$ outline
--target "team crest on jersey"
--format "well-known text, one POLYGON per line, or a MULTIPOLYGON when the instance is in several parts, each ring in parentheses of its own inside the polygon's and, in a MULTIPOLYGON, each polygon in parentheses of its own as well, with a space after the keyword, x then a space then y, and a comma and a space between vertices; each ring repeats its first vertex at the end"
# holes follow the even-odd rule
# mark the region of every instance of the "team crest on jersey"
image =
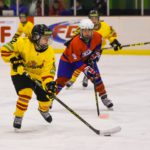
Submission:
POLYGON ((83 58, 89 56, 92 52, 92 50, 88 49, 86 51, 82 53, 82 56, 83 58))
POLYGON ((42 68, 44 65, 44 60, 43 63, 41 65, 37 65, 36 61, 30 61, 25 65, 28 67, 33 69, 42 68))

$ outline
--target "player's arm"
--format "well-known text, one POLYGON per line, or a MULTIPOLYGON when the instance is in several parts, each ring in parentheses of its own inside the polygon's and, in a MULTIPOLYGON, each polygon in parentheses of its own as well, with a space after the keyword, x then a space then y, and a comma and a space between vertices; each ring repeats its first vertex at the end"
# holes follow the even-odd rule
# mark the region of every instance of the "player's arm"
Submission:
POLYGON ((1 56, 5 63, 6 62, 11 62, 11 59, 15 57, 18 57, 18 47, 17 49, 18 45, 16 40, 13 40, 5 44, 1 47, 1 56))
POLYGON ((22 34, 22 29, 20 28, 22 28, 20 24, 19 25, 19 26, 17 30, 12 39, 16 39, 20 37, 22 34))
POLYGON ((94 39, 95 43, 97 43, 97 44, 90 55, 87 57, 87 62, 89 63, 94 62, 98 62, 100 58, 102 52, 101 48, 102 44, 102 38, 101 34, 97 33, 96 34, 96 35, 94 39))
POLYGON ((20 37, 21 35, 22 34, 15 33, 12 39, 16 39, 20 37))
POLYGON ((16 40, 12 40, 11 42, 5 44, 2 48, 1 52, 1 56, 4 61, 4 62, 9 63, 11 64, 13 71, 18 72, 19 75, 20 73, 20 75, 24 73, 24 66, 22 57, 19 54, 19 49, 21 49, 21 45, 22 45, 21 41, 17 42, 16 40))
POLYGON ((49 96, 51 96, 51 99, 56 92, 56 82, 54 80, 56 69, 55 62, 55 58, 54 54, 51 54, 50 59, 52 60, 48 61, 50 60, 45 61, 43 71, 41 75, 41 79, 43 88, 49 93, 49 96))
POLYGON ((25 26, 24 31, 25 36, 30 38, 31 36, 32 30, 34 26, 32 22, 28 21, 26 24, 26 28, 25 26))
POLYGON ((108 25, 109 34, 108 37, 109 42, 112 43, 116 38, 117 40, 117 34, 115 30, 114 31, 113 27, 108 25))
POLYGON ((98 77, 98 74, 93 70, 95 69, 91 68, 91 66, 87 63, 86 63, 81 60, 80 60, 73 62, 73 63, 76 71, 77 69, 79 72, 83 72, 86 76, 86 77, 92 81, 98 77))
POLYGON ((85 62, 79 61, 77 62, 75 62, 75 67, 79 70, 83 72, 86 76, 86 77, 92 81, 94 80, 99 76, 90 65, 83 63, 85 62))
POLYGON ((109 41, 111 46, 113 47, 115 51, 119 50, 123 47, 121 47, 121 43, 117 40, 117 35, 116 31, 111 27, 113 26, 108 27, 110 28, 110 32, 108 38, 109 41))
POLYGON ((31 22, 28 23, 30 23, 29 28, 30 33, 29 37, 31 37, 31 33, 34 26, 35 25, 31 22))
POLYGON ((73 35, 74 37, 80 33, 80 28, 78 27, 73 33, 73 35))
POLYGON ((22 30, 21 23, 19 23, 19 26, 17 30, 12 39, 14 39, 14 40, 18 38, 22 35, 22 30))
POLYGON ((88 59, 89 62, 92 62, 90 61, 94 62, 98 62, 100 58, 102 52, 101 48, 101 44, 99 44, 91 54, 88 59))

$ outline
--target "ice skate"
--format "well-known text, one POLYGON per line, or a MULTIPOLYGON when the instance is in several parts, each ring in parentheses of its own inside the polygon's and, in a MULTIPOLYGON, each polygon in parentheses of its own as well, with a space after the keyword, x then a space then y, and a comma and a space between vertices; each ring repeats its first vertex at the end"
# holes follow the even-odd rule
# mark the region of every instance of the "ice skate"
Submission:
POLYGON ((52 123, 52 118, 49 112, 48 111, 44 112, 43 113, 40 109, 39 111, 40 113, 45 120, 50 123, 51 121, 52 123))
POLYGON ((66 84, 66 87, 69 88, 74 84, 74 82, 70 80, 70 82, 69 80, 66 84))
POLYGON ((113 102, 112 104, 111 99, 110 101, 107 97, 107 95, 105 95, 101 97, 101 99, 103 103, 106 107, 110 109, 111 108, 113 107, 113 102))
POLYGON ((82 83, 83 87, 87 87, 88 85, 88 78, 85 76, 84 75, 83 82, 82 83))
POLYGON ((20 129, 21 127, 23 117, 22 119, 22 117, 18 117, 16 116, 13 123, 13 127, 17 129, 20 129))

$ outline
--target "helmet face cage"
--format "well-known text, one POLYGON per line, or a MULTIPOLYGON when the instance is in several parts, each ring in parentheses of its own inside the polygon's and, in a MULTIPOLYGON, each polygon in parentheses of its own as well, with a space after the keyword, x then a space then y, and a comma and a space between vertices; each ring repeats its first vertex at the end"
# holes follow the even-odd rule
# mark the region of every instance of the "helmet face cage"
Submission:
POLYGON ((33 27, 32 34, 32 40, 36 45, 37 50, 39 51, 43 51, 43 50, 47 49, 48 45, 49 44, 45 45, 40 45, 39 42, 42 36, 47 36, 51 37, 52 33, 52 32, 47 26, 43 24, 38 24, 40 25, 36 25, 33 27))
POLYGON ((85 19, 81 20, 81 21, 79 25, 80 29, 80 37, 87 43, 89 41, 91 37, 90 37, 84 37, 83 32, 83 30, 88 29, 86 30, 91 30, 91 35, 92 37, 92 31, 94 27, 94 25, 90 19, 85 19))

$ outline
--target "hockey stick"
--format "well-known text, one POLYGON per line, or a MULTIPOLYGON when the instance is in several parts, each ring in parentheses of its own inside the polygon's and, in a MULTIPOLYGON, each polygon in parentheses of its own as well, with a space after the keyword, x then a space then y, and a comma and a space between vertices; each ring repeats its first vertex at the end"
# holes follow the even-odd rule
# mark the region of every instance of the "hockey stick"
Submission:
POLYGON ((98 99, 98 98, 96 90, 95 79, 94 80, 94 90, 95 98, 97 110, 98 117, 100 114, 99 106, 98 99))
MULTIPOLYGON (((144 43, 140 42, 142 43, 137 43, 124 45, 120 46, 123 48, 126 47, 137 46, 141 46, 145 45, 150 44, 150 42, 142 42, 144 43)), ((112 49, 112 47, 105 47, 107 48, 102 48, 102 50, 105 50, 112 49)))
POLYGON ((100 135, 109 136, 116 133, 121 131, 121 127, 117 126, 119 127, 115 127, 111 129, 105 130, 99 130, 95 128, 86 121, 72 109, 63 102, 58 98, 56 96, 52 97, 63 106, 70 112, 75 116, 88 127, 97 134, 100 135))
MULTIPOLYGON (((119 126, 106 130, 99 130, 95 128, 86 121, 72 109, 63 102, 58 98, 54 95, 53 94, 53 98, 65 108, 75 116, 88 127, 97 134, 100 135, 107 136, 111 136, 113 134, 117 133, 121 131, 121 127, 119 126)), ((40 84, 40 83, 32 79, 31 78, 31 77, 26 74, 25 73, 26 77, 27 77, 34 82, 35 82, 36 85, 41 88, 41 89, 45 94, 49 96, 49 93, 44 90, 40 84)))
MULTIPOLYGON (((100 114, 99 106, 98 99, 96 88, 96 84, 95 86, 96 82, 96 81, 95 77, 93 81, 94 87, 94 91, 96 104, 97 111, 98 117, 100 114)), ((93 69, 94 69, 94 63, 92 61, 90 62, 93 69)))

